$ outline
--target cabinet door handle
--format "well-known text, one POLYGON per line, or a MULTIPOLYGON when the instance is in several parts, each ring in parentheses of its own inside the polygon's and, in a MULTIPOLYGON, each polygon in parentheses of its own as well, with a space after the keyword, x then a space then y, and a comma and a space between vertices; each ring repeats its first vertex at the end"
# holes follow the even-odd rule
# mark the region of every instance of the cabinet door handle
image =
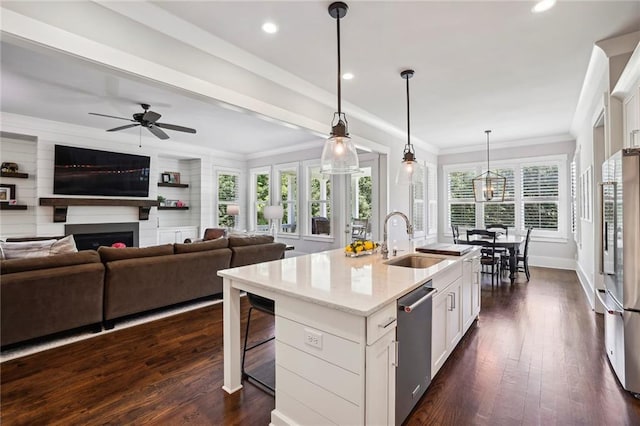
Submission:
POLYGON ((452 293, 452 309, 456 309, 456 297, 455 293, 452 293))
POLYGON ((447 297, 452 297, 451 300, 450 304, 449 302, 449 306, 448 310, 450 311, 453 311, 453 293, 448 293, 447 297))
POLYGON ((397 340, 393 340, 392 343, 394 347, 393 352, 393 359, 391 363, 391 365, 397 368, 398 366, 398 347, 399 343, 397 340))

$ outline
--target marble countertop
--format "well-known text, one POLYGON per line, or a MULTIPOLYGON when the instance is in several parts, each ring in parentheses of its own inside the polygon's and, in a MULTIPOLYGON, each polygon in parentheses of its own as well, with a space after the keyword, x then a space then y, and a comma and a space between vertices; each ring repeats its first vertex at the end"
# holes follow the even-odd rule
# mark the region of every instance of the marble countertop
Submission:
MULTIPOLYGON (((353 314, 367 316, 422 284, 429 279, 460 261, 462 257, 431 254, 418 254, 422 256, 443 258, 442 261, 428 268, 418 269, 388 265, 379 252, 369 255, 352 258, 345 256, 343 248, 328 251, 263 263, 228 269, 219 271, 217 275, 250 284, 255 287, 297 298, 353 314)), ((401 253, 397 258, 409 255, 412 249, 401 253)), ((396 259, 390 253, 390 260, 396 259)))

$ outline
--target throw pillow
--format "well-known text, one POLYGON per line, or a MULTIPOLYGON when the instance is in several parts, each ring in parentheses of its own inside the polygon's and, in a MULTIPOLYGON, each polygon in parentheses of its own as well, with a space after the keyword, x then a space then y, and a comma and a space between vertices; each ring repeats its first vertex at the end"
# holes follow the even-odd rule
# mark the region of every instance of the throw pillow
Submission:
POLYGON ((50 255, 64 254, 69 253, 73 253, 78 252, 73 235, 69 235, 65 237, 54 242, 51 246, 50 251, 50 255))
POLYGON ((18 242, 0 242, 0 246, 5 259, 32 258, 49 256, 51 248, 51 246, 58 240, 54 239, 49 240, 18 242))

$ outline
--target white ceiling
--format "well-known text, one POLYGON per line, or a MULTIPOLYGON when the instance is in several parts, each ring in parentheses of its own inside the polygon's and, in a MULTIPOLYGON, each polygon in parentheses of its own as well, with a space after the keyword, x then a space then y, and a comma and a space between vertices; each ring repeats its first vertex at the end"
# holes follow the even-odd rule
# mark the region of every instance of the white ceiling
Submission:
MULTIPOLYGON (((590 1, 561 1, 547 13, 531 14, 532 1, 461 2, 401 1, 350 1, 350 10, 342 22, 342 70, 355 73, 355 79, 343 82, 343 100, 402 130, 406 130, 405 83, 398 73, 408 67, 417 71, 411 83, 411 135, 442 149, 485 143, 484 129, 493 129, 492 142, 567 135, 595 41, 640 29, 640 2, 590 1)), ((127 123, 118 120, 89 116, 88 111, 127 117, 139 111, 138 102, 151 103, 153 110, 163 115, 160 121, 199 129, 197 135, 180 135, 179 140, 244 154, 264 149, 265 145, 275 149, 315 139, 311 133, 256 119, 250 112, 239 113, 224 109, 214 100, 201 98, 108 69, 57 54, 46 54, 4 43, 2 47, 2 110, 106 129, 127 123)), ((336 51, 335 21, 327 14, 328 1, 208 1, 158 1, 155 6, 226 41, 330 93, 335 93, 336 51), (259 29, 265 20, 275 21, 281 30, 269 36, 259 29)))

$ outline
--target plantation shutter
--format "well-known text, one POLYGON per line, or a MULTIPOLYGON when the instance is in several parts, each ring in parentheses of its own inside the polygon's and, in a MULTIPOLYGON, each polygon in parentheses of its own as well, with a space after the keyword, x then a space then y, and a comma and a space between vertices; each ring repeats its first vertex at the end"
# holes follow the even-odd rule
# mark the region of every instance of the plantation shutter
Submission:
POLYGON ((515 228, 515 174, 514 169, 509 169, 504 168, 492 170, 496 173, 506 178, 504 202, 496 203, 484 203, 484 222, 485 226, 492 224, 503 224, 511 228, 515 228))
POLYGON ((549 230, 558 231, 558 210, 559 178, 559 169, 558 165, 530 165, 521 167, 522 199, 521 219, 525 229, 531 227, 535 229, 549 230))
POLYGON ((430 235, 437 234, 438 231, 437 226, 437 218, 438 214, 437 207, 437 166, 430 164, 427 167, 427 196, 428 204, 427 227, 427 233, 430 235))
POLYGON ((474 198, 472 179, 476 176, 474 171, 452 171, 447 174, 447 183, 449 207, 449 225, 456 225, 464 227, 475 227, 475 218, 476 206, 474 198))

